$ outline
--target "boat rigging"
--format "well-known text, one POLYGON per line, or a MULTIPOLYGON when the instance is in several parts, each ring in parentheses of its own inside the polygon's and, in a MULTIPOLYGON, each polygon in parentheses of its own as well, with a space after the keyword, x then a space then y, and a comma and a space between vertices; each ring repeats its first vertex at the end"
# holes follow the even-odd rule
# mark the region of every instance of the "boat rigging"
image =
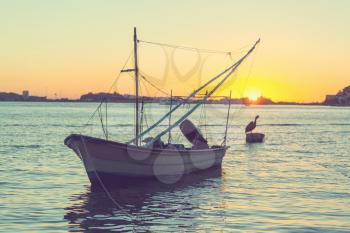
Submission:
MULTIPOLYGON (((134 121, 135 129, 133 138, 125 142, 111 141, 108 136, 107 119, 107 103, 106 106, 105 124, 103 121, 103 115, 101 111, 102 102, 98 107, 97 112, 99 115, 104 134, 106 139, 98 138, 81 134, 71 134, 63 142, 76 153, 82 161, 84 165, 88 176, 92 184, 98 184, 102 182, 108 182, 116 183, 126 177, 139 179, 144 178, 156 178, 162 182, 166 182, 167 177, 177 177, 170 182, 175 182, 183 175, 221 165, 227 149, 226 142, 226 138, 230 112, 231 94, 229 100, 229 106, 226 123, 224 142, 220 145, 211 145, 192 122, 187 118, 201 106, 205 104, 210 97, 214 96, 214 94, 222 84, 226 82, 237 69, 254 50, 259 43, 260 39, 256 41, 252 47, 237 61, 193 91, 192 93, 178 102, 173 102, 173 96, 171 90, 170 98, 171 104, 168 112, 157 121, 143 130, 143 122, 147 119, 143 117, 144 107, 143 101, 140 97, 138 57, 138 42, 149 43, 151 42, 139 40, 137 36, 136 28, 134 28, 133 44, 134 46, 134 68, 130 69, 122 69, 120 73, 127 72, 133 72, 135 80, 135 116, 134 121), (193 147, 186 147, 181 144, 175 144, 171 134, 171 130, 180 125, 181 132, 191 143, 193 147), (178 120, 173 120, 174 116, 173 113, 183 106, 191 99, 199 96, 199 98, 178 120), (144 139, 145 144, 141 143, 144 136, 152 131, 160 125, 165 119, 168 119, 167 128, 161 131, 154 137, 149 137, 144 139), (210 90, 206 90, 206 95, 197 95, 215 81, 219 82, 210 90), (169 133, 167 143, 162 142, 161 137, 169 133), (140 110, 140 101, 142 105, 140 110)), ((203 50, 205 52, 221 52, 223 51, 203 50)), ((182 46, 182 50, 191 48, 182 46)), ((162 44, 162 46, 172 46, 168 44, 162 44)), ((142 75, 141 78, 146 79, 142 75)))

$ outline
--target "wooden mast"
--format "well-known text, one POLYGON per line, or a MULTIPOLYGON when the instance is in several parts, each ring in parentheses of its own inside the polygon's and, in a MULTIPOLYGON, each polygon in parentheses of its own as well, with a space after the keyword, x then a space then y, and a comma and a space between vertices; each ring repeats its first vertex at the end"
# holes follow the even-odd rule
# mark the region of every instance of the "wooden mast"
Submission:
MULTIPOLYGON (((169 112, 173 111, 172 110, 173 98, 172 94, 172 90, 171 88, 170 103, 169 112)), ((171 131, 169 131, 168 140, 168 145, 171 141, 171 131)), ((169 128, 171 125, 171 113, 169 116, 169 128)))
POLYGON ((138 146, 139 144, 139 132, 140 128, 139 123, 139 84, 138 69, 138 65, 137 46, 137 38, 136 27, 134 27, 134 66, 135 84, 135 145, 138 146))

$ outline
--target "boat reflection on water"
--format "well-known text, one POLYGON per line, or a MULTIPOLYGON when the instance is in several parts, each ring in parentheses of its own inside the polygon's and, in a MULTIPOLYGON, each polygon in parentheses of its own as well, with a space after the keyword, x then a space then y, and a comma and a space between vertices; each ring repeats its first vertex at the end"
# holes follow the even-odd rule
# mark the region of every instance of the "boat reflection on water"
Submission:
POLYGON ((180 227, 187 229, 195 228, 195 218, 201 216, 196 216, 195 211, 203 204, 199 201, 201 195, 208 195, 202 192, 209 189, 215 199, 215 192, 220 192, 222 171, 220 167, 216 167, 211 169, 185 176, 176 183, 171 185, 152 180, 137 183, 133 183, 126 181, 117 187, 107 186, 108 194, 100 187, 92 186, 87 187, 86 193, 74 195, 71 198, 72 206, 65 208, 66 212, 64 219, 69 220, 69 232, 95 232, 118 231, 135 231, 139 232, 158 231, 164 230, 169 231, 181 231, 180 227))

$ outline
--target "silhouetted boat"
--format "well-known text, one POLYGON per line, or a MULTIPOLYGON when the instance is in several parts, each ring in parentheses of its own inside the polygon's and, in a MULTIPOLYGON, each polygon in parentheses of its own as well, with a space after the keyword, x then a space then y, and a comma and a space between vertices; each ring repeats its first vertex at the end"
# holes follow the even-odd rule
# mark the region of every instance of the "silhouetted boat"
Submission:
POLYGON ((137 51, 137 45, 140 41, 136 35, 136 28, 134 28, 134 54, 135 68, 124 70, 120 72, 135 72, 135 137, 127 142, 118 142, 77 134, 72 134, 65 139, 64 143, 76 153, 82 161, 85 167, 88 176, 92 184, 111 183, 117 183, 125 178, 143 179, 144 178, 156 178, 165 183, 173 183, 179 180, 182 175, 203 170, 217 166, 221 166, 222 160, 228 147, 226 145, 226 135, 224 142, 220 145, 209 146, 199 131, 187 118, 211 96, 231 75, 254 49, 260 40, 257 41, 254 45, 243 57, 213 78, 197 89, 185 99, 176 105, 158 121, 142 132, 140 125, 139 90, 137 51), (147 138, 141 142, 141 138, 155 128, 181 106, 214 81, 219 81, 212 90, 206 93, 201 100, 196 102, 187 113, 156 136, 147 138), (173 128, 179 126, 183 133, 193 146, 190 148, 186 148, 182 145, 169 143, 165 144, 161 141, 161 137, 170 133, 173 128))
POLYGON ((125 143, 116 142, 82 135, 72 134, 64 140, 66 145, 75 151, 75 152, 83 162, 87 173, 92 183, 100 182, 100 180, 106 182, 117 182, 116 177, 129 178, 152 178, 156 177, 162 181, 171 183, 178 180, 182 175, 220 165, 225 154, 227 146, 215 146, 211 148, 203 149, 191 149, 187 148, 179 149, 157 148, 146 148, 142 146, 129 145, 125 143))

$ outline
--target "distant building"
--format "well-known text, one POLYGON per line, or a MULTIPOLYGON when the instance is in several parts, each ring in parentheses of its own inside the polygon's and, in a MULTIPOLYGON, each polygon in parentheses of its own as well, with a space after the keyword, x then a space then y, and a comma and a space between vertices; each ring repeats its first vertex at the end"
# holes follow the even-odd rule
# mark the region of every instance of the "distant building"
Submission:
POLYGON ((349 86, 340 91, 335 95, 327 95, 325 100, 324 103, 324 104, 329 105, 350 105, 350 86, 349 86))
POLYGON ((47 101, 47 98, 45 97, 33 96, 29 96, 29 92, 28 91, 24 91, 23 90, 22 95, 14 93, 12 93, 0 92, 0 101, 47 101))
POLYGON ((27 90, 23 90, 22 95, 24 99, 27 99, 29 96, 29 91, 27 90))

